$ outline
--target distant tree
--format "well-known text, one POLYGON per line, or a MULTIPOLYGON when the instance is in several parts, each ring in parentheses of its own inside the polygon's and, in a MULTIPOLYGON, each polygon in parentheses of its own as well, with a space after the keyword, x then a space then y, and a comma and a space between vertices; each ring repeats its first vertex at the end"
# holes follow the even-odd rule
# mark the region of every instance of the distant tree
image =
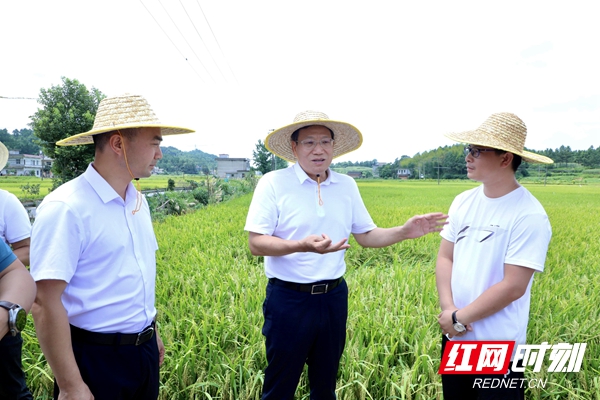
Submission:
POLYGON ((89 90, 76 79, 72 80, 62 76, 62 85, 54 86, 48 89, 41 89, 38 101, 42 106, 32 117, 31 126, 36 137, 40 139, 40 143, 46 155, 54 159, 52 169, 54 176, 54 187, 75 178, 85 171, 89 163, 93 160, 94 152, 94 145, 57 147, 56 142, 69 136, 88 131, 92 129, 95 115, 100 101, 106 96, 97 89, 93 88, 89 90))
POLYGON ((575 161, 581 164, 585 167, 591 168, 600 166, 600 148, 594 150, 594 146, 589 146, 591 147, 584 151, 578 151, 577 156, 575 161))
POLYGON ((254 169, 264 174, 273 170, 279 169, 286 168, 288 165, 287 161, 276 156, 269 152, 264 143, 259 139, 257 143, 253 152, 253 161, 254 169))
POLYGON ((37 139, 34 135, 33 130, 29 129, 24 129, 18 130, 14 129, 12 133, 16 140, 18 148, 21 154, 30 154, 35 155, 39 154, 41 148, 37 142, 37 139))
POLYGON ((253 162, 254 168, 264 174, 271 171, 271 159, 270 161, 271 154, 266 148, 263 142, 259 139, 257 143, 253 152, 253 162))
POLYGON ((33 131, 30 129, 13 130, 12 134, 8 133, 6 129, 2 129, 0 132, 0 141, 10 150, 18 150, 22 154, 29 154, 38 155, 41 148, 37 143, 37 138, 33 135, 33 131))
POLYGON ((181 171, 186 174, 197 174, 197 171, 196 166, 193 162, 188 160, 183 163, 181 171))
POLYGON ((157 165, 160 168, 167 174, 197 174, 202 173, 205 175, 209 175, 216 167, 216 155, 205 153, 197 149, 189 151, 183 151, 171 146, 160 147, 163 155, 157 165))
POLYGON ((382 178, 390 178, 394 179, 397 178, 397 168, 395 168, 391 162, 380 167, 379 168, 379 177, 382 178))
POLYGON ((9 150, 13 150, 12 144, 13 138, 13 137, 6 129, 0 129, 0 142, 8 148, 9 150))
POLYGON ((351 162, 353 161, 344 161, 330 164, 332 168, 347 168, 352 166, 371 167, 372 167, 378 163, 376 159, 372 159, 374 160, 351 162))
POLYGON ((559 149, 557 149, 556 148, 554 161, 558 163, 563 162, 565 163, 565 167, 567 167, 569 162, 571 162, 573 158, 573 153, 570 147, 571 146, 566 146, 562 145, 559 149))

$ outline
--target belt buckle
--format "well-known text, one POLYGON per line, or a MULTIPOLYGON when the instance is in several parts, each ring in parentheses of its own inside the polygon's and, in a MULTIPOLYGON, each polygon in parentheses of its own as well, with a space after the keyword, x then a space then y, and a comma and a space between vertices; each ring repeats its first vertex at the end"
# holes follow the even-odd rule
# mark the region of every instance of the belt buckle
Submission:
POLYGON ((135 344, 137 346, 145 342, 151 338, 152 338, 154 331, 154 327, 150 327, 145 330, 139 333, 138 332, 137 338, 135 344))
POLYGON ((327 293, 328 288, 328 284, 318 284, 316 285, 312 285, 311 290, 311 295, 318 294, 322 294, 327 293))

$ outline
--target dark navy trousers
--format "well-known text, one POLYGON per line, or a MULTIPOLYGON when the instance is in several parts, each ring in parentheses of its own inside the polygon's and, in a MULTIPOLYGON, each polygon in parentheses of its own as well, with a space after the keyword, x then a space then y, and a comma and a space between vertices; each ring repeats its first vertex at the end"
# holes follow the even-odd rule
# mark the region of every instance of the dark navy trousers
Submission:
POLYGON ((264 324, 262 332, 266 339, 266 352, 268 365, 265 371, 262 400, 292 400, 305 364, 308 364, 308 376, 311 400, 336 400, 335 389, 340 359, 345 346, 348 303, 348 290, 346 282, 342 282, 329 292, 321 294, 311 294, 269 283, 266 289, 266 297, 263 304, 264 324))
MULTIPOLYGON (((72 341, 75 358, 83 379, 90 389, 96 400, 154 400, 158 398, 159 390, 159 355, 156 334, 151 339, 139 345, 99 345, 72 341)), ((59 390, 55 381, 54 392, 54 399, 58 399, 59 390)))
POLYGON ((22 350, 23 340, 20 333, 13 337, 9 332, 0 341, 0 399, 5 400, 17 400, 32 399, 32 395, 26 385, 25 375, 22 368, 22 350))

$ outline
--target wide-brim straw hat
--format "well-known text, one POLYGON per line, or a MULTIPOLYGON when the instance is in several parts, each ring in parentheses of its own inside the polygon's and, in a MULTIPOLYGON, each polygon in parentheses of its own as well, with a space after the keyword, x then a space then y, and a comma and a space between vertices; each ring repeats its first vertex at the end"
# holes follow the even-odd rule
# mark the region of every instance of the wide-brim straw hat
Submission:
POLYGON ((292 124, 287 125, 270 133, 265 140, 265 145, 268 150, 279 157, 293 163, 297 161, 293 153, 291 143, 291 136, 293 132, 304 127, 315 125, 320 125, 329 128, 334 134, 333 158, 346 154, 357 149, 361 146, 363 139, 361 132, 351 124, 344 122, 332 120, 324 113, 316 111, 304 111, 296 115, 292 124))
POLYGON ((496 113, 487 118, 487 120, 475 130, 458 133, 445 134, 446 137, 459 142, 503 150, 521 156, 524 161, 531 163, 553 164, 553 160, 547 157, 530 152, 524 150, 527 131, 526 125, 520 118, 511 113, 496 113))
POLYGON ((162 124, 156 116, 147 101, 142 96, 138 95, 125 94, 120 96, 105 98, 100 103, 94 121, 93 129, 89 131, 71 136, 57 142, 56 144, 62 146, 92 144, 93 140, 92 136, 98 134, 124 129, 149 127, 160 128, 162 136, 189 133, 194 132, 194 130, 176 126, 162 124))
POLYGON ((0 170, 4 169, 4 168, 6 165, 8 160, 9 152, 6 146, 1 142, 0 143, 0 170))

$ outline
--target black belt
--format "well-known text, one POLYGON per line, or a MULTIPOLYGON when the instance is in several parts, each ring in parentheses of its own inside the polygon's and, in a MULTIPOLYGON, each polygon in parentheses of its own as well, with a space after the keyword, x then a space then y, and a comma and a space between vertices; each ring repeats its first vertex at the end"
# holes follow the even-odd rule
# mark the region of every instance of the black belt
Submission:
POLYGON ((323 294, 329 292, 335 288, 343 281, 343 277, 333 280, 325 280, 306 284, 290 282, 281 280, 277 278, 270 278, 269 281, 271 283, 278 286, 282 286, 287 288, 302 292, 307 292, 311 294, 323 294))
POLYGON ((101 333, 89 331, 70 325, 71 335, 72 340, 76 342, 81 342, 90 344, 105 345, 140 345, 151 339, 154 334, 154 321, 152 324, 139 333, 128 334, 120 333, 101 333))

